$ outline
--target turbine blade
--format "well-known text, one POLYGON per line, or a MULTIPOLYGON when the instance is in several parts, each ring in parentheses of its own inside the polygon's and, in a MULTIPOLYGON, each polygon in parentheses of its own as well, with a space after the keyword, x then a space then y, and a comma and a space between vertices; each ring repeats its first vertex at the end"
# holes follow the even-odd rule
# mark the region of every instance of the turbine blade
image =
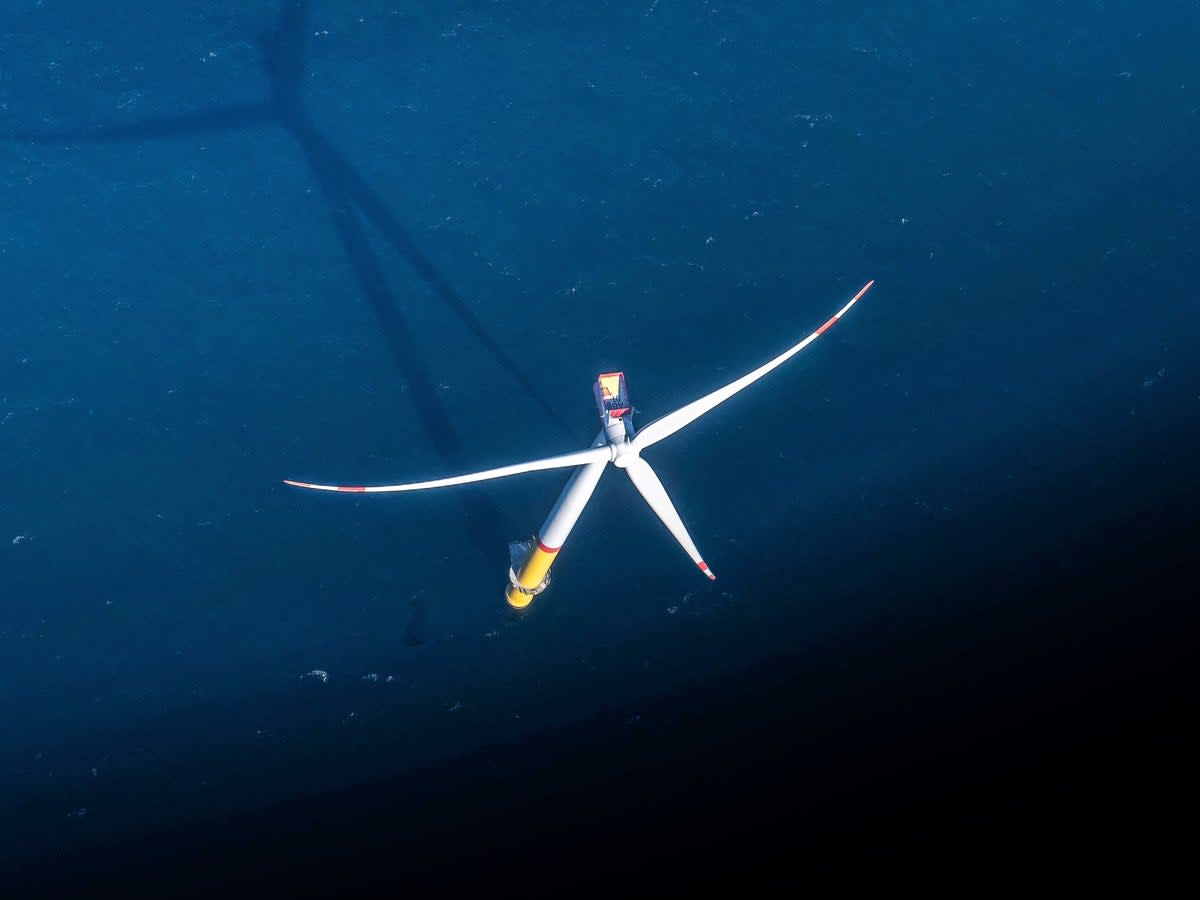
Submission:
POLYGON ((498 478, 533 471, 577 466, 597 461, 611 459, 611 449, 604 445, 553 457, 501 467, 453 477, 421 482, 378 486, 354 486, 314 484, 284 479, 285 484, 308 489, 354 493, 380 493, 413 491, 451 486, 498 478))
POLYGON ((705 563, 690 536, 657 475, 648 463, 638 456, 630 460, 625 469, 634 485, 655 513, 702 572, 711 580, 715 580, 715 575, 705 563))
POLYGON ((633 443, 639 450, 649 446, 671 435, 764 376, 797 354, 835 324, 868 290, 874 283, 873 279, 867 283, 843 308, 812 334, 777 357, 739 379, 652 422, 636 433, 633 443))

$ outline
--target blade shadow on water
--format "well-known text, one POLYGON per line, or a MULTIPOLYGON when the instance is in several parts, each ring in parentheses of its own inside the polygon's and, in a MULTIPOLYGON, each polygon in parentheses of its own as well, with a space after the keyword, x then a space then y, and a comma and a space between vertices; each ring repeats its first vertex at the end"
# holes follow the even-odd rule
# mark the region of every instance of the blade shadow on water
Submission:
POLYGON ((277 125, 278 121, 271 107, 265 104, 258 103, 207 109, 189 113, 170 115, 125 123, 99 125, 84 129, 66 129, 35 132, 12 132, 4 135, 3 139, 38 144, 54 144, 65 142, 116 143, 217 134, 252 128, 277 125))
MULTIPOLYGON (((417 415, 439 458, 449 471, 462 471, 468 468, 461 444, 419 353, 413 334, 388 288, 383 270, 370 245, 362 224, 337 184, 328 181, 316 172, 330 212, 334 229, 355 273, 362 291, 373 311, 391 356, 407 385, 417 415)), ((503 514, 484 489, 468 486, 453 492, 464 513, 464 526, 472 542, 479 547, 504 547, 509 533, 503 514)), ((429 594, 422 590, 412 600, 409 622, 404 631, 404 642, 413 647, 424 642, 429 612, 429 594)))
MULTIPOLYGON (((8 133, 5 139, 44 144, 60 142, 128 142, 218 134, 271 125, 284 129, 298 142, 328 205, 335 233, 355 273, 359 286, 371 307, 392 358, 409 387, 417 417, 447 471, 461 471, 469 467, 460 442, 421 357, 419 344, 389 287, 381 264, 371 247, 360 215, 370 222, 432 292, 459 318, 463 325, 566 436, 570 431, 530 378, 502 348, 366 181, 315 127, 303 101, 308 0, 285 0, 278 26, 260 36, 258 43, 270 92, 266 103, 241 104, 127 123, 89 128, 8 133)), ((481 488, 469 488, 455 492, 465 512, 465 527, 477 545, 505 547, 508 530, 501 512, 481 488)), ((405 640, 413 644, 422 642, 429 601, 416 602, 405 640)))
MULTIPOLYGON (((361 289, 373 311, 393 360, 408 386, 417 415, 441 461, 452 471, 468 468, 461 444, 442 403, 436 387, 422 362, 413 334, 388 287, 382 267, 371 248, 366 234, 346 195, 336 181, 329 180, 321 169, 314 168, 330 212, 336 234, 354 270, 361 289)), ((481 488, 455 492, 464 505, 471 538, 484 545, 503 546, 506 539, 501 527, 503 517, 481 488)))
POLYGON ((540 393, 532 380, 490 335, 464 301, 453 289, 445 277, 421 251, 404 228, 362 178, 324 138, 314 132, 306 139, 307 149, 315 169, 319 164, 328 174, 336 175, 358 208, 393 248, 403 257, 437 297, 458 316, 463 325, 476 337, 492 356, 559 427, 568 438, 573 436, 549 403, 540 393))

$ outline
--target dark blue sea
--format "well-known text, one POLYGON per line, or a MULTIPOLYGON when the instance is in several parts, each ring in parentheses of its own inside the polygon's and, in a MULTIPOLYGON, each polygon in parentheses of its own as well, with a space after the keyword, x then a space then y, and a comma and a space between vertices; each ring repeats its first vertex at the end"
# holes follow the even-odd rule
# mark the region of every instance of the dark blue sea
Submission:
POLYGON ((622 833, 695 851, 756 832, 880 849, 868 825, 947 836, 964 817, 984 829, 1000 795, 1033 822, 1071 806, 1054 786, 1136 802, 1122 746, 1171 748, 1186 687, 1186 567, 1195 556, 1200 406, 1200 167, 1200 6, 1195 2, 805 2, 718 0, 398 2, 0 0, 0 868, 43 891, 186 865, 213 878, 271 878, 294 869, 281 847, 301 846, 314 879, 354 849, 410 873, 435 859, 602 843, 622 833), (829 332, 784 367, 647 453, 718 580, 705 581, 618 470, 610 469, 555 565, 552 585, 520 616, 504 605, 510 542, 535 535, 568 475, 558 470, 437 492, 367 496, 297 491, 281 479, 376 485, 440 477, 584 448, 598 429, 591 384, 598 372, 623 369, 643 424, 745 373, 815 330, 871 278, 876 286, 829 332))

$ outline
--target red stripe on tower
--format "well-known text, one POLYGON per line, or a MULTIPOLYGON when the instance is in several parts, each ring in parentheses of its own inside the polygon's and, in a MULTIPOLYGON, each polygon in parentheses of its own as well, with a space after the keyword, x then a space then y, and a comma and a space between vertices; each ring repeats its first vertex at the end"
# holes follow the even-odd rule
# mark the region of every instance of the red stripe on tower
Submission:
POLYGON ((554 554, 558 552, 560 548, 552 548, 547 546, 538 539, 537 545, 540 550, 546 553, 550 554, 554 554))

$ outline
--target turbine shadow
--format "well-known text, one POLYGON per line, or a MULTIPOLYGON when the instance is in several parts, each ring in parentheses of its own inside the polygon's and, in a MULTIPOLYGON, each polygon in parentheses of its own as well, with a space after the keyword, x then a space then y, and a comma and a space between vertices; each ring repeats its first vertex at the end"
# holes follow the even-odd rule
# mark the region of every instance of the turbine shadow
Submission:
MULTIPOLYGON (((328 206, 334 230, 379 325, 391 355, 408 386, 419 419, 442 463, 452 472, 467 469, 460 442, 421 357, 416 340, 386 280, 384 270, 371 247, 361 217, 370 222, 439 300, 449 307, 492 357, 567 435, 569 431, 531 379, 500 346, 365 180, 316 128, 303 102, 308 11, 308 0, 285 0, 278 26, 261 34, 258 41, 263 69, 269 84, 269 97, 265 103, 241 104, 123 124, 83 129, 8 133, 7 139, 44 144, 66 141, 127 142, 206 135, 270 126, 281 127, 297 141, 328 206)), ((506 547, 508 529, 502 513, 482 488, 472 487, 455 492, 465 511, 465 525, 472 540, 483 546, 506 547)), ((404 639, 410 644, 422 643, 429 602, 423 598, 416 604, 404 639)))

